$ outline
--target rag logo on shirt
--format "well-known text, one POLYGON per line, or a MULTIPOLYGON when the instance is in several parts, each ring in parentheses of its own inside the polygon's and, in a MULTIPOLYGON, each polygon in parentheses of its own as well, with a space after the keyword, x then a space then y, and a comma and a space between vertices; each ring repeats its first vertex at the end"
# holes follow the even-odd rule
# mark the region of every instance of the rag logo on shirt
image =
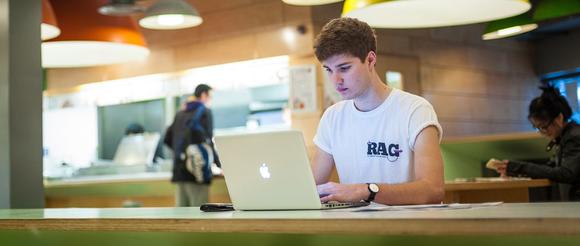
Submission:
POLYGON ((399 148, 399 144, 390 143, 387 148, 387 144, 383 142, 373 142, 369 141, 368 143, 367 141, 367 155, 370 157, 380 157, 387 158, 388 161, 392 162, 397 161, 399 157, 401 152, 404 152, 399 148))

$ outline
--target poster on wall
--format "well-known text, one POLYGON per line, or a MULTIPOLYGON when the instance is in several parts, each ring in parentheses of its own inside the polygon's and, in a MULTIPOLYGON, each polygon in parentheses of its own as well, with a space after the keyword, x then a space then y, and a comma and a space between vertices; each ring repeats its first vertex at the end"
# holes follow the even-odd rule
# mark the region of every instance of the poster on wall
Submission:
POLYGON ((316 82, 316 70, 315 65, 294 66, 290 68, 290 103, 291 109, 293 113, 302 113, 315 112, 317 111, 316 82))

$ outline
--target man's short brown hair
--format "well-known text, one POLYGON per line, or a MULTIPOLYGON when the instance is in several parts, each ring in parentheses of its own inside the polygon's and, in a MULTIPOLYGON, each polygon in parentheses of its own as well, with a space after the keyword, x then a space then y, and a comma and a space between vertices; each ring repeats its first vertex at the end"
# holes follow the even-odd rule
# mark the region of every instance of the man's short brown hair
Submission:
POLYGON ((373 29, 366 23, 353 18, 348 18, 344 17, 334 19, 327 23, 317 37, 314 44, 315 54, 319 61, 323 61, 333 56, 348 54, 359 58, 364 63, 367 56, 370 51, 376 52, 376 35, 373 29))

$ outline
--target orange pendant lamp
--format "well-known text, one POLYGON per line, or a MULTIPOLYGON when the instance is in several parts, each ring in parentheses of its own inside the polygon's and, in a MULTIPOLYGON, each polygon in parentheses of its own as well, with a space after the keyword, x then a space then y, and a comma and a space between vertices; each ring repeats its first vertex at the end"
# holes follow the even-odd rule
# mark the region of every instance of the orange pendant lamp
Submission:
POLYGON ((51 39, 56 37, 60 34, 60 30, 51 5, 49 1, 47 0, 42 0, 42 13, 41 34, 41 38, 42 40, 46 40, 51 39))
POLYGON ((108 0, 51 0, 52 6, 62 32, 58 38, 42 43, 42 58, 43 68, 82 67, 104 65, 143 60, 148 56, 149 50, 136 22, 130 16, 106 16, 98 13, 98 8, 108 3, 108 0))

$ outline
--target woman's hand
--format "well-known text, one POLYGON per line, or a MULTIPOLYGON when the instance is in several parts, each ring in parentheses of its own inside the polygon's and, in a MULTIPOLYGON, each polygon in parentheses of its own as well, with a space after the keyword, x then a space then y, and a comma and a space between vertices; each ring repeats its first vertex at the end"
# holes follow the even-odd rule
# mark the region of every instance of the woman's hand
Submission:
POLYGON ((497 167, 496 171, 499 173, 501 178, 505 178, 508 177, 507 172, 507 166, 509 162, 509 160, 503 160, 498 163, 496 167, 497 167))
POLYGON ((499 160, 492 158, 487 162, 486 167, 494 170, 500 174, 500 177, 507 177, 507 166, 509 162, 509 160, 499 160))

